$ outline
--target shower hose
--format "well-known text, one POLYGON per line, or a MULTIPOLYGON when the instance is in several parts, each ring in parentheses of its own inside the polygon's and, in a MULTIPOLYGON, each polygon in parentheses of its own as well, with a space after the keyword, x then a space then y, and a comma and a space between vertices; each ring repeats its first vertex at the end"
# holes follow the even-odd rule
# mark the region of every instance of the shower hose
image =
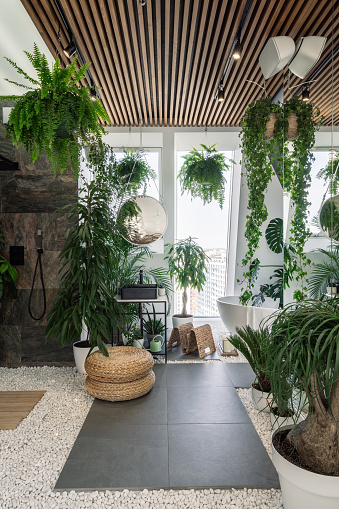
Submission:
POLYGON ((41 256, 43 252, 43 248, 38 248, 37 251, 38 254, 34 273, 32 283, 32 285, 29 297, 28 305, 28 309, 30 317, 34 320, 38 321, 42 319, 45 314, 46 310, 46 293, 43 278, 43 273, 41 260, 41 256), (31 308, 31 303, 34 287, 37 274, 38 266, 40 270, 40 277, 43 294, 43 297, 44 305, 42 314, 38 317, 33 316, 31 308))

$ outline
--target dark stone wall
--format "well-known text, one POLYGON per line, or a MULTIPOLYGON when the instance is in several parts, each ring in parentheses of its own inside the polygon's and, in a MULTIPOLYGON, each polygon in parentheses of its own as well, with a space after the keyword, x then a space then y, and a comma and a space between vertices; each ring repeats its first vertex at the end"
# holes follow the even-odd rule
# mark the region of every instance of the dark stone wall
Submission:
MULTIPOLYGON (((15 300, 5 296, 0 302, 0 365, 5 366, 32 365, 58 365, 73 364, 72 346, 61 347, 60 343, 54 340, 45 341, 46 315, 39 321, 32 320, 28 312, 28 302, 37 256, 37 230, 42 229, 42 246, 44 250, 42 257, 43 273, 47 302, 47 313, 51 308, 58 292, 60 277, 58 273, 60 265, 58 257, 63 245, 65 232, 69 225, 64 212, 57 211, 76 197, 77 185, 71 173, 54 176, 47 157, 43 156, 38 158, 34 165, 29 162, 29 155, 22 146, 17 151, 10 140, 6 139, 6 127, 0 122, 0 154, 11 160, 19 163, 19 171, 2 171, 0 162, 0 226, 7 239, 4 255, 9 259, 9 246, 24 246, 25 266, 16 266, 19 276, 16 285, 18 289, 18 296, 15 300)), ((43 299, 40 278, 37 276, 32 301, 32 311, 35 316, 39 316, 43 307, 43 299)))

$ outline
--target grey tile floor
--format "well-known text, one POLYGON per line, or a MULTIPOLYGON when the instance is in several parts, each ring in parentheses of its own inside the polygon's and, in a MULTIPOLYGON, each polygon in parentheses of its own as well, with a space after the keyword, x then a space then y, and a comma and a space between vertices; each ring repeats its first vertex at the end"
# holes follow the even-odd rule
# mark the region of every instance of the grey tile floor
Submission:
POLYGON ((203 364, 171 364, 155 366, 156 382, 151 392, 142 398, 131 401, 113 403, 95 400, 57 482, 55 490, 84 490, 164 488, 238 488, 242 487, 261 488, 278 488, 279 484, 276 472, 239 398, 234 385, 239 382, 242 386, 251 375, 247 368, 235 363, 231 369, 224 363, 203 364))

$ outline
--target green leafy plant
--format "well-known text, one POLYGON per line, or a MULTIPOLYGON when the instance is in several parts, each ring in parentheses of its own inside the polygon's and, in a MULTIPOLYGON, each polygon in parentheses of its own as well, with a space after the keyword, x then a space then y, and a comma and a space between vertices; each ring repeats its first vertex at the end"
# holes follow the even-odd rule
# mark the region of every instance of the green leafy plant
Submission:
POLYGON ((173 245, 166 244, 168 251, 168 255, 164 258, 168 260, 169 271, 172 278, 175 277, 179 289, 183 289, 183 306, 180 316, 185 317, 187 316, 187 289, 191 287, 199 291, 203 288, 206 278, 206 262, 209 258, 191 236, 186 239, 180 240, 173 245))
POLYGON ((124 148, 124 157, 119 162, 117 166, 117 176, 122 180, 122 185, 129 186, 128 192, 131 194, 136 194, 142 187, 144 195, 146 193, 147 185, 150 179, 156 179, 156 175, 153 169, 149 165, 145 157, 144 151, 124 148))
POLYGON ((337 299, 327 299, 323 301, 309 300, 287 306, 277 315, 272 325, 268 347, 268 356, 270 360, 268 367, 268 373, 274 398, 282 407, 287 407, 297 394, 306 393, 306 398, 309 402, 309 412, 304 422, 295 425, 284 440, 292 449, 296 449, 302 462, 315 472, 326 475, 337 474, 339 470, 339 357, 339 303, 337 299))
POLYGON ((334 245, 329 249, 318 249, 317 252, 323 255, 325 259, 323 262, 319 262, 314 264, 312 273, 309 279, 308 289, 311 297, 315 299, 320 299, 326 292, 327 287, 334 282, 339 282, 339 245, 334 245))
POLYGON ((226 156, 216 150, 215 144, 209 147, 201 143, 202 150, 200 151, 194 148, 187 155, 183 156, 184 162, 178 174, 178 178, 181 186, 182 194, 186 191, 191 194, 192 198, 198 197, 202 199, 204 204, 209 203, 214 199, 219 203, 220 208, 222 208, 225 200, 225 182, 226 184, 225 172, 229 170, 230 165, 233 161, 226 162, 226 156))
POLYGON ((232 334, 229 340, 235 348, 241 352, 249 363, 256 377, 259 388, 265 392, 270 392, 270 387, 269 378, 267 372, 268 359, 267 354, 267 346, 269 339, 270 332, 268 327, 264 327, 260 326, 258 329, 254 329, 248 325, 244 327, 236 327, 236 334, 232 334))
MULTIPOLYGON (((4 294, 5 289, 7 289, 9 294, 12 298, 16 298, 17 294, 17 289, 15 285, 15 281, 16 281, 18 277, 18 273, 16 269, 12 266, 8 260, 0 255, 0 301, 4 294)), ((6 237, 0 229, 0 251, 1 251, 6 241, 6 237)))
MULTIPOLYGON (((305 266, 310 263, 303 251, 305 243, 310 234, 307 224, 308 190, 310 183, 310 174, 313 158, 311 150, 315 140, 315 131, 320 126, 319 111, 311 104, 294 97, 282 105, 273 103, 271 98, 267 98, 251 103, 247 109, 241 123, 242 131, 241 135, 247 183, 249 191, 248 207, 250 211, 247 217, 245 236, 247 243, 247 251, 241 263, 244 267, 248 266, 253 258, 262 234, 262 224, 267 218, 267 208, 265 204, 265 192, 273 174, 272 162, 275 161, 277 175, 285 191, 290 192, 295 211, 291 223, 291 236, 288 242, 293 243, 298 261, 296 272, 301 282, 306 274, 305 266), (299 136, 292 141, 292 150, 288 150, 288 118, 291 111, 297 115, 299 136), (266 126, 271 113, 277 115, 272 139, 268 139, 266 135, 266 126)), ((250 278, 250 270, 245 270, 244 277, 247 282, 247 287, 242 289, 241 302, 245 305, 251 299, 253 283, 250 278)), ((303 283, 299 291, 303 294, 305 287, 303 283)))
POLYGON ((147 334, 151 335, 155 335, 162 334, 165 330, 165 326, 162 322, 161 318, 156 318, 156 314, 154 305, 152 303, 153 312, 151 316, 148 310, 146 310, 148 318, 147 320, 143 319, 143 327, 146 333, 147 334))
POLYGON ((89 92, 89 87, 82 87, 78 84, 85 78, 90 62, 77 69, 77 58, 74 56, 73 62, 64 68, 60 64, 58 57, 50 70, 46 56, 40 52, 35 43, 33 53, 24 52, 38 75, 38 79, 32 78, 14 62, 6 57, 6 60, 29 82, 31 86, 13 83, 28 90, 23 96, 12 96, 0 97, 0 101, 5 100, 15 101, 15 105, 10 114, 8 124, 8 135, 19 147, 22 143, 30 154, 31 163, 46 151, 55 174, 59 168, 61 173, 65 171, 70 164, 76 179, 80 170, 80 156, 82 148, 89 143, 98 142, 105 132, 103 126, 98 122, 98 117, 105 122, 110 122, 109 116, 99 100, 93 98, 89 92))
POLYGON ((125 335, 127 340, 126 345, 127 346, 133 346, 133 342, 136 341, 137 341, 143 338, 143 336, 140 328, 135 326, 132 326, 130 330, 125 331, 124 334, 125 335))
POLYGON ((338 201, 334 198, 330 198, 324 202, 319 213, 319 221, 322 231, 330 238, 334 239, 335 241, 339 241, 339 210, 337 205, 338 201))
POLYGON ((317 179, 324 179, 329 185, 329 192, 332 196, 338 194, 339 190, 339 151, 337 150, 334 156, 332 161, 331 159, 324 168, 320 169, 317 175, 317 179))

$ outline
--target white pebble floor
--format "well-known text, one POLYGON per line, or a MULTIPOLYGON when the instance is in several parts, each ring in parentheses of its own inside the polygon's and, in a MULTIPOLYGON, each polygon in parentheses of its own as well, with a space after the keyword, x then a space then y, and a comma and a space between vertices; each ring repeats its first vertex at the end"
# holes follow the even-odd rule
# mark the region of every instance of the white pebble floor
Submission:
MULTIPOLYGON (((94 399, 86 391, 84 385, 84 376, 76 374, 73 368, 41 367, 23 367, 15 369, 0 368, 0 390, 47 390, 46 394, 15 430, 0 430, 0 509, 24 509, 28 508, 43 509, 106 509, 110 508, 136 509, 241 508, 274 509, 283 508, 280 490, 257 490, 253 489, 231 490, 144 490, 140 492, 125 490, 121 491, 67 492, 54 492, 53 489, 60 473, 94 399)), ((266 448, 268 449, 270 432, 269 417, 254 410, 251 402, 249 390, 242 389, 238 392, 266 448)))

